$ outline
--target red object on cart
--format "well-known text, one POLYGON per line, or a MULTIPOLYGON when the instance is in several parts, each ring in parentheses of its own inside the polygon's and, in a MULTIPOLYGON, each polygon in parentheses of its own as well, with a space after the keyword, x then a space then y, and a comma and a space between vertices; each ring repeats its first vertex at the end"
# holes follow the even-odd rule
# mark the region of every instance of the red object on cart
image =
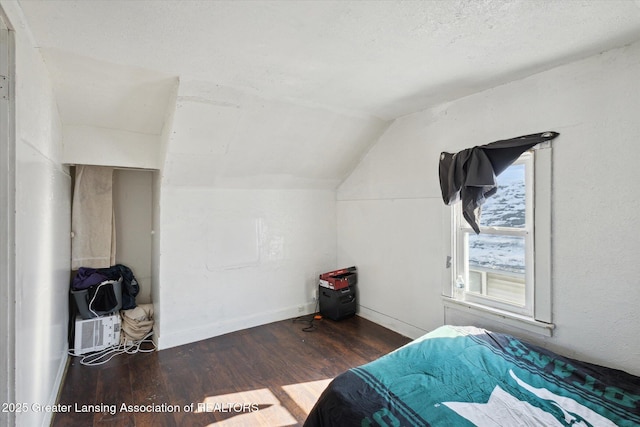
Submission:
POLYGON ((319 277, 319 285, 328 289, 337 290, 356 285, 357 281, 357 268, 354 266, 345 268, 321 274, 319 277))

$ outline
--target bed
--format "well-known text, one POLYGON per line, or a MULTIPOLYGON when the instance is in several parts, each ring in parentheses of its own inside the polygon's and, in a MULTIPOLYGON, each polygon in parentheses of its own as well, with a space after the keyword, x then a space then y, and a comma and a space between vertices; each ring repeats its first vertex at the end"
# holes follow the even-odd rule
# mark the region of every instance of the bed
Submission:
POLYGON ((528 344, 512 336, 473 327, 443 326, 408 344, 368 364, 348 370, 334 379, 324 391, 304 423, 304 427, 335 426, 546 426, 640 426, 640 378, 625 372, 566 358, 539 347, 528 344))

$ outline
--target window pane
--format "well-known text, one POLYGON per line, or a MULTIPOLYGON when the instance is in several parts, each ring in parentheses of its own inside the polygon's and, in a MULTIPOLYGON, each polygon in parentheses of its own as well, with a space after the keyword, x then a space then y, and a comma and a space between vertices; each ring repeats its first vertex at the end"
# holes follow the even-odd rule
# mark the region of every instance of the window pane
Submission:
POLYGON ((473 270, 503 272, 507 272, 524 275, 525 271, 525 238, 521 236, 507 236, 482 234, 478 235, 472 234, 468 234, 468 244, 469 268, 473 270))
POLYGON ((483 282, 483 275, 480 271, 470 270, 469 273, 469 283, 467 288, 468 292, 479 293, 477 294, 482 294, 483 282))
POLYGON ((521 228, 525 226, 525 164, 518 164, 509 166, 497 179, 498 183, 498 189, 495 195, 488 198, 482 206, 480 221, 480 226, 485 226, 516 227, 521 228))
POLYGON ((469 284, 468 291, 500 300, 512 304, 524 306, 525 302, 525 238, 520 236, 480 235, 470 234, 468 238, 469 272, 469 284), (485 286, 482 287, 482 276, 486 277, 485 286))
POLYGON ((518 275, 498 274, 492 273, 487 275, 487 286, 486 295, 490 297, 510 303, 521 305, 525 305, 525 290, 524 275, 518 275))

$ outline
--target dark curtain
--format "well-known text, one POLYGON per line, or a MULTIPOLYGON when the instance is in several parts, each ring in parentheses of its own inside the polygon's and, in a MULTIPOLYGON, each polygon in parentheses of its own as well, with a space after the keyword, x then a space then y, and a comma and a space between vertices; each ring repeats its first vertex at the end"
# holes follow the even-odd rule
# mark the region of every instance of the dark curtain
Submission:
POLYGON ((446 205, 450 205, 460 200, 462 204, 462 211, 465 219, 477 234, 481 233, 478 224, 481 207, 486 198, 490 197, 497 192, 497 184, 496 177, 506 169, 523 153, 540 143, 552 140, 558 136, 558 132, 545 132, 496 141, 488 144, 463 150, 457 153, 442 152, 440 156, 439 169, 439 176, 443 199, 446 205))

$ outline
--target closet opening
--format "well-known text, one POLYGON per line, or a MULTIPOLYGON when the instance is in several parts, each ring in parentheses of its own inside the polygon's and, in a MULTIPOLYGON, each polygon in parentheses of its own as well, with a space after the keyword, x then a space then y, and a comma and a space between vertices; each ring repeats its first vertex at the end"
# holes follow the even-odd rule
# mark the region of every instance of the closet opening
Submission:
MULTIPOLYGON (((140 286, 140 290, 136 298, 136 303, 144 304, 153 302, 151 289, 152 271, 153 217, 154 213, 153 186, 156 171, 143 169, 120 168, 114 167, 112 178, 112 204, 113 208, 115 244, 115 257, 114 264, 121 264, 130 268, 134 274, 140 286)), ((76 185, 76 170, 78 166, 74 165, 69 167, 72 180, 72 201, 76 185)))
POLYGON ((157 339, 152 281, 155 277, 152 273, 154 266, 154 223, 158 217, 155 213, 154 195, 160 175, 154 170, 88 165, 70 165, 72 201, 71 218, 71 247, 68 344, 72 354, 83 357, 80 363, 91 364, 90 358, 119 345, 136 347, 157 339))

